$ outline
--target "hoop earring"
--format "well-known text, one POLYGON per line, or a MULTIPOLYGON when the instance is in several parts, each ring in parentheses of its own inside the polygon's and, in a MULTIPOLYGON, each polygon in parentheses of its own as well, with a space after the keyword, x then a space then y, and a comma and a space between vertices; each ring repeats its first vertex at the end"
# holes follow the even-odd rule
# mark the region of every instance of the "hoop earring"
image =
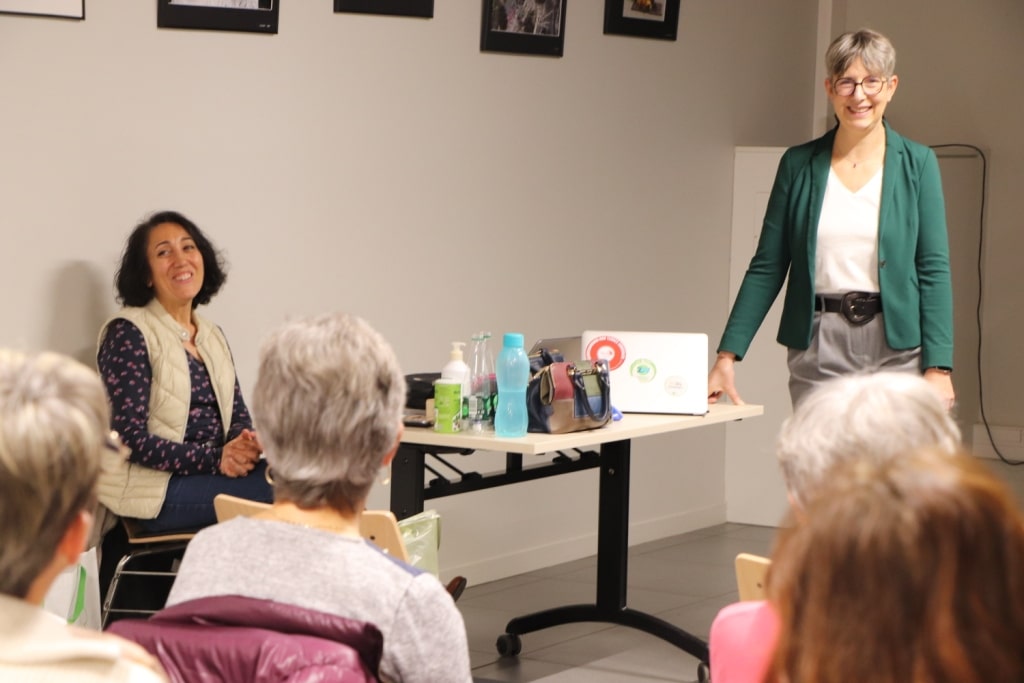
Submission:
POLYGON ((271 470, 269 464, 264 471, 265 480, 270 486, 274 486, 274 482, 272 477, 271 470))

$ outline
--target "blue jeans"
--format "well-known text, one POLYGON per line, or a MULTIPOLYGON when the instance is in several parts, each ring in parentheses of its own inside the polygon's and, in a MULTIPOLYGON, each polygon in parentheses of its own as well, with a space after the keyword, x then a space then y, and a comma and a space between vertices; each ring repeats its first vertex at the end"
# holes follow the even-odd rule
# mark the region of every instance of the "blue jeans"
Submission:
POLYGON ((157 518, 139 520, 139 524, 145 531, 156 532, 199 529, 216 523, 213 500, 216 495, 223 493, 252 500, 269 503, 273 502, 273 491, 265 477, 266 461, 262 459, 246 477, 233 478, 220 475, 171 476, 164 503, 157 518))

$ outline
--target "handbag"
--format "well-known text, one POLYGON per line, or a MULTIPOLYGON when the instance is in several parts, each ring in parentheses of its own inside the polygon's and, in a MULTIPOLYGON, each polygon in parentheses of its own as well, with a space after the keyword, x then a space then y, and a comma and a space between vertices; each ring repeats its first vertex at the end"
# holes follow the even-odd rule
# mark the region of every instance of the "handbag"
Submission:
POLYGON ((542 348, 537 353, 530 356, 532 374, 527 387, 528 431, 542 433, 566 433, 600 428, 609 422, 611 416, 609 367, 606 360, 566 362, 561 355, 542 348))

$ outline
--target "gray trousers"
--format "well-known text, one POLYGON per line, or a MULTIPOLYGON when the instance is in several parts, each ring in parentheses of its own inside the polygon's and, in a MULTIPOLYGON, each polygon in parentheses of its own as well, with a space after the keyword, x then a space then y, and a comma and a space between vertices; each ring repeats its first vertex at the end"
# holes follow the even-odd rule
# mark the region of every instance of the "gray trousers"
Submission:
POLYGON ((792 404, 794 408, 808 392, 829 379, 851 374, 883 371, 900 371, 920 373, 921 347, 904 350, 895 350, 889 347, 884 333, 883 314, 876 315, 872 321, 862 325, 853 325, 840 313, 815 312, 812 327, 812 336, 809 348, 805 350, 788 349, 788 365, 790 373, 789 386, 792 404))

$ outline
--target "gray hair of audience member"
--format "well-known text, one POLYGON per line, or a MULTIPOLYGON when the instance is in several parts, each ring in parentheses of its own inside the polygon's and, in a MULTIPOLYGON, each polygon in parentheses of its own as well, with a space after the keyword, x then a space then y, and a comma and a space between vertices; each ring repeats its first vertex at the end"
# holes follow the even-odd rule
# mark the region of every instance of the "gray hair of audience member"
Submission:
POLYGON ((934 447, 953 454, 961 445, 961 431, 928 382, 918 375, 909 373, 884 372, 847 376, 832 380, 815 389, 796 408, 794 414, 783 423, 776 444, 776 453, 791 500, 796 506, 804 505, 817 494, 834 464, 864 459, 880 463, 920 448, 934 447))
POLYGON ((350 513, 365 500, 387 454, 397 445, 406 393, 405 379, 394 352, 384 338, 362 319, 349 314, 335 313, 288 322, 271 333, 262 346, 252 405, 256 427, 264 446, 277 501, 287 501, 305 509, 326 506, 350 513))
POLYGON ((50 564, 61 541, 78 514, 94 511, 102 451, 110 442, 110 411, 104 386, 94 371, 68 357, 49 352, 30 354, 0 348, 0 536, 0 593, 25 598, 34 582, 50 564))
POLYGON ((843 33, 833 40, 826 52, 825 59, 826 72, 832 80, 840 78, 857 58, 860 58, 864 66, 871 74, 886 78, 892 77, 895 71, 896 52, 894 47, 887 37, 873 30, 864 28, 857 31, 843 33))

